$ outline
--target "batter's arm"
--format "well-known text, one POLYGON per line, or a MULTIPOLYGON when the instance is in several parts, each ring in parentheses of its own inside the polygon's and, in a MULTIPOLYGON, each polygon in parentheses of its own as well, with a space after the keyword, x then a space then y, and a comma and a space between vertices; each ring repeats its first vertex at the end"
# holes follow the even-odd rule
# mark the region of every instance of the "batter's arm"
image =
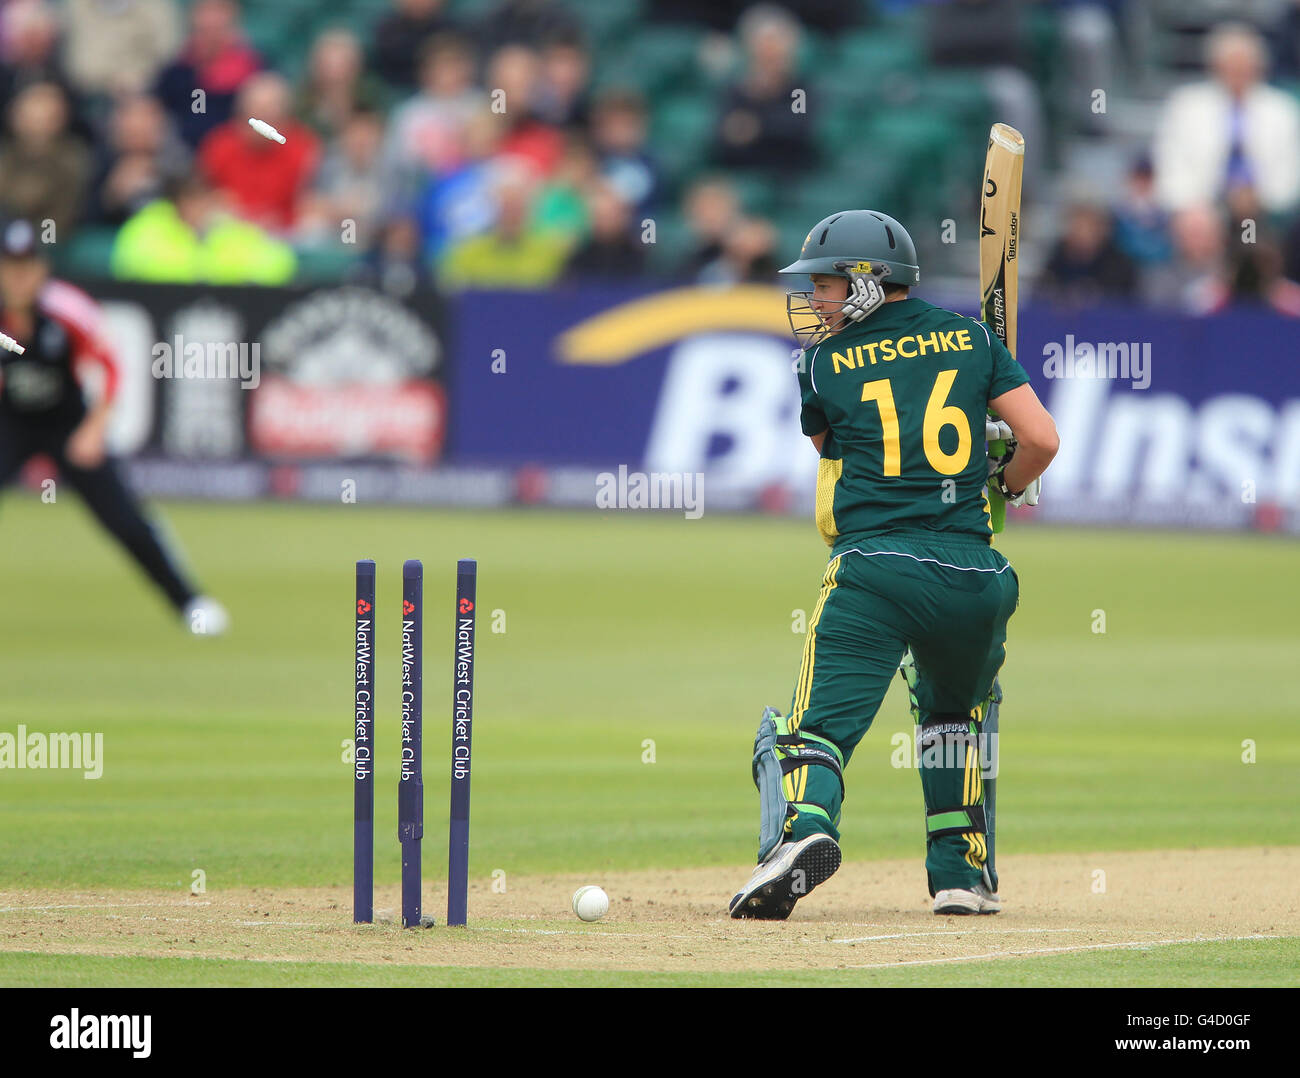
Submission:
POLYGON ((810 440, 820 455, 825 440, 829 430, 829 429, 814 435, 810 436, 810 440))
POLYGON ((1009 488, 1014 491, 1024 490, 1035 479, 1042 475, 1059 450, 1059 436, 1053 419, 1036 395, 1032 387, 1027 382, 989 401, 989 405, 1011 428, 1017 443, 1015 454, 1006 466, 1004 477, 1009 488))

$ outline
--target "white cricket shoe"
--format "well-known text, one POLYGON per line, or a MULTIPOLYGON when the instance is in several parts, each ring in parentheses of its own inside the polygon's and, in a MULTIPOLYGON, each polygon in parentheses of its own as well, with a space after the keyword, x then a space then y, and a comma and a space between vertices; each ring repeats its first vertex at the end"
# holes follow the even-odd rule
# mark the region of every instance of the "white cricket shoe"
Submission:
POLYGON ((217 600, 206 596, 198 596, 190 602, 183 612, 183 617, 188 631, 194 636, 221 636, 229 629, 230 619, 228 612, 217 600))
POLYGON ((989 891, 983 882, 977 884, 971 889, 945 889, 938 892, 935 897, 933 910, 935 914, 954 914, 958 915, 979 914, 995 914, 1002 909, 999 895, 989 891))
POLYGON ((832 876, 839 869, 842 854, 839 846, 830 836, 819 833, 799 841, 782 843, 766 861, 756 867, 748 883, 730 901, 731 918, 746 918, 783 920, 788 918, 798 900, 832 876))

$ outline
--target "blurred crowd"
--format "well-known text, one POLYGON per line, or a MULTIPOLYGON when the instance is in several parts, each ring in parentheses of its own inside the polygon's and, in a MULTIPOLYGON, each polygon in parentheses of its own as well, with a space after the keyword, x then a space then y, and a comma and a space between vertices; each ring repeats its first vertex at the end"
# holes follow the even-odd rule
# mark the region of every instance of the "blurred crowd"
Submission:
MULTIPOLYGON (((238 0, 8 0, 0 12, 1 210, 37 221, 46 239, 64 243, 82 230, 111 235, 111 272, 119 278, 172 282, 283 283, 313 251, 345 256, 339 272, 400 291, 435 283, 445 287, 543 287, 574 279, 618 280, 656 273, 707 283, 770 281, 791 251, 772 220, 748 210, 742 193, 746 169, 805 175, 818 163, 817 125, 792 104, 818 60, 802 33, 813 29, 825 39, 915 5, 905 0, 846 6, 813 0, 785 5, 644 0, 645 18, 707 25, 728 57, 712 106, 706 167, 670 185, 662 162, 673 148, 652 137, 655 105, 633 83, 594 79, 587 5, 572 9, 561 0, 499 0, 471 20, 440 0, 390 0, 362 33, 344 24, 315 35, 300 77, 291 80, 249 40, 238 0), (650 259, 665 210, 683 227, 650 259), (261 118, 287 136, 283 146, 260 137, 246 121, 261 118)), ((1150 143, 1133 158, 1122 190, 1062 190, 1056 238, 1037 286, 1065 304, 1128 297, 1204 313, 1245 298, 1300 315, 1300 108, 1294 85, 1269 81, 1300 79, 1300 0, 1275 0, 1271 25, 1222 24, 1204 39, 1204 65, 1164 96, 1150 143)), ((1107 137, 1106 122, 1083 108, 1057 109, 1033 76, 1026 0, 937 0, 927 5, 919 47, 933 67, 977 69, 996 114, 1020 126, 1035 146, 1049 141, 1053 124, 1073 123, 1082 136, 1107 137)), ((1114 57, 1124 55, 1125 0, 1060 0, 1059 14, 1074 91, 1116 78, 1114 57)), ((888 86, 880 86, 878 109, 890 109, 888 86)))
MULTIPOLYGON (((1061 232, 1039 286, 1057 301, 1078 304, 1136 296, 1150 305, 1208 314, 1237 302, 1253 302, 1292 316, 1300 316, 1300 170, 1300 97, 1267 82, 1272 59, 1267 37, 1244 22, 1218 25, 1203 40, 1205 75, 1174 90, 1163 103, 1150 149, 1134 158, 1119 192, 1070 191, 1061 232)), ((1284 53, 1293 63, 1300 58, 1300 4, 1292 4, 1284 53)))
MULTIPOLYGON (((187 9, 169 0, 9 0, 0 16, 4 61, 0 105, 8 122, 0 148, 0 209, 40 222, 61 243, 88 226, 117 228, 110 266, 119 278, 170 282, 279 283, 293 279, 297 255, 315 248, 349 249, 357 255, 350 272, 400 290, 435 281, 449 288, 483 286, 541 287, 571 277, 628 278, 646 273, 647 230, 663 198, 644 99, 635 89, 615 87, 594 94, 582 24, 559 3, 507 0, 476 23, 457 22, 438 0, 394 0, 365 40, 341 26, 315 37, 303 77, 294 85, 248 41, 237 0, 195 0, 187 9), (246 123, 251 116, 271 124, 287 138, 283 146, 266 140, 246 123)), ((775 262, 771 227, 742 217, 735 192, 720 178, 703 178, 687 197, 702 223, 697 246, 681 259, 695 277, 719 281, 770 278, 775 262)), ((770 27, 757 32, 775 62, 789 64, 788 47, 772 48, 770 27)), ((745 132, 747 152, 764 154, 762 141, 745 132)))

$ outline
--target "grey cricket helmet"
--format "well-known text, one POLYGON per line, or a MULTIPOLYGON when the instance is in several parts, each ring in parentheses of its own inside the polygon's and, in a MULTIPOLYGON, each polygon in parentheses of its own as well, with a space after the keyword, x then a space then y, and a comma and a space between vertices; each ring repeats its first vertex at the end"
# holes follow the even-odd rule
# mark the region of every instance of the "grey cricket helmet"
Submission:
POLYGON ((882 306, 886 299, 883 288, 886 283, 910 287, 920 283, 915 247, 905 228, 891 217, 871 210, 851 210, 834 214, 820 221, 806 236, 799 259, 779 271, 783 274, 824 274, 845 277, 848 283, 843 302, 814 301, 814 291, 791 290, 787 295, 787 313, 794 336, 805 349, 863 319, 882 306))
POLYGON ((819 273, 847 276, 845 262, 855 266, 860 262, 878 263, 888 268, 888 283, 909 286, 919 285, 920 273, 915 246, 906 229, 895 219, 873 210, 849 210, 830 215, 814 226, 805 239, 798 259, 778 272, 805 275, 819 273))

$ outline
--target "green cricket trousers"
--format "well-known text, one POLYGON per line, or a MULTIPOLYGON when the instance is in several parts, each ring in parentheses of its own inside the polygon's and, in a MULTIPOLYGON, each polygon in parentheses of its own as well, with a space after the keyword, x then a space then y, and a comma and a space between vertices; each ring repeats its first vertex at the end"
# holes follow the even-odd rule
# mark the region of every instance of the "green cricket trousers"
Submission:
MULTIPOLYGON (((1018 604, 1019 580, 1007 560, 980 538, 941 533, 894 533, 838 539, 809 626, 787 726, 788 732, 832 748, 844 767, 869 728, 909 647, 914 661, 913 712, 917 727, 917 761, 926 808, 927 868, 931 893, 944 888, 969 888, 981 880, 986 852, 979 737, 981 710, 1004 659, 1007 622, 1018 604)), ((793 841, 822 831, 838 840, 843 791, 839 778, 830 767, 808 765, 785 775, 785 794, 794 809, 784 828, 793 841)))

